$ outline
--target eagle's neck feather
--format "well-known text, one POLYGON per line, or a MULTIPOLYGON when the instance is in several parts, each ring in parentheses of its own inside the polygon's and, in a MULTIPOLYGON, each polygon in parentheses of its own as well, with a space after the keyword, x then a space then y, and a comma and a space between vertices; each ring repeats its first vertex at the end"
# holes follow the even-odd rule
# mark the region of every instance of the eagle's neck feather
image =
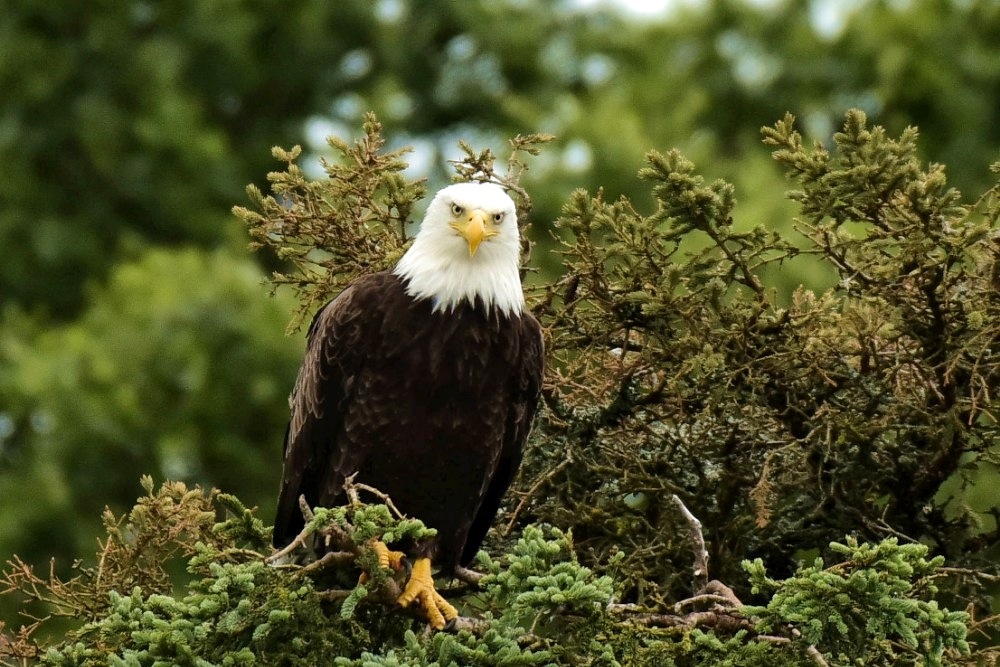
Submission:
POLYGON ((419 234, 411 247, 400 260, 393 272, 406 283, 406 293, 415 298, 432 300, 434 312, 448 312, 465 303, 476 305, 478 299, 490 314, 494 308, 505 316, 519 316, 524 309, 524 299, 518 267, 518 250, 516 246, 484 243, 474 257, 468 257, 467 246, 465 252, 442 252, 441 247, 419 234))

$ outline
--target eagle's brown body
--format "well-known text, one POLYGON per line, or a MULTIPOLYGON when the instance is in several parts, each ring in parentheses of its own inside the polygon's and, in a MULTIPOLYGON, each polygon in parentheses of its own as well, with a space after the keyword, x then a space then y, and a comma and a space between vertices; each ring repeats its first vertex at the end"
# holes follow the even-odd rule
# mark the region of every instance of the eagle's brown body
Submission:
POLYGON ((536 408, 543 369, 543 351, 539 325, 528 312, 509 315, 466 302, 435 313, 433 299, 407 296, 404 280, 389 271, 360 278, 318 313, 310 327, 307 353, 293 395, 274 538, 277 548, 290 542, 304 525, 297 501, 301 493, 311 505, 333 506, 344 502, 344 478, 356 472, 357 480, 386 492, 401 510, 439 531, 436 539, 421 550, 444 570, 468 563, 477 551, 515 474, 536 408))

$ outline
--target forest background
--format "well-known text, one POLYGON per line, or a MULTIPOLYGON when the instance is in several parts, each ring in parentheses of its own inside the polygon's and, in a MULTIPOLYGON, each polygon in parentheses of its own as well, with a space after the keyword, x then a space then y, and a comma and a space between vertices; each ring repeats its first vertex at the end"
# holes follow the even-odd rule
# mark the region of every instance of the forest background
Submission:
MULTIPOLYGON (((648 150, 678 148, 710 179, 724 178, 736 187, 736 226, 776 225, 787 235, 798 209, 784 196, 789 186, 757 131, 792 112, 807 140, 829 143, 848 108, 859 108, 894 136, 916 124, 921 158, 946 164, 949 183, 968 193, 981 193, 993 180, 988 168, 1000 151, 1000 5, 985 0, 908 2, 683 2, 658 17, 569 2, 418 3, 401 0, 284 3, 140 2, 71 7, 34 0, 12 0, 0 15, 0 156, 5 172, 0 184, 0 552, 44 566, 52 556, 62 565, 93 551, 105 505, 119 514, 134 504, 143 474, 220 488, 271 514, 277 487, 287 400, 304 345, 302 334, 285 335, 296 300, 286 291, 269 298, 261 280, 279 265, 276 258, 248 252, 246 229, 230 210, 247 201, 244 188, 277 167, 270 146, 305 146, 300 163, 317 178, 328 135, 358 137, 363 113, 376 110, 392 147, 414 146, 407 177, 428 177, 431 190, 447 181, 460 139, 501 152, 506 138, 522 132, 548 132, 557 138, 532 162, 522 184, 532 194, 533 263, 543 275, 560 271, 551 226, 576 188, 630 198, 639 209, 653 207, 648 187, 635 178, 648 150)), ((985 550, 996 546, 1000 472, 985 461, 961 499, 980 519, 985 550)), ((786 303, 798 285, 820 292, 838 281, 832 269, 798 256, 762 276, 786 303)))

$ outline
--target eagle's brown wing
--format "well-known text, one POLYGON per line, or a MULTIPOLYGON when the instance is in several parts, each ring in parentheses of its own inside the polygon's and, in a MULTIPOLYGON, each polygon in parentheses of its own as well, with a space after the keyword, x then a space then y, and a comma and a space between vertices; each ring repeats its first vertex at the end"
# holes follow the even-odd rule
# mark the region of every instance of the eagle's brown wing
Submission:
POLYGON ((533 316, 525 310, 521 317, 519 367, 514 375, 514 383, 504 426, 501 450, 496 469, 486 489, 479 508, 474 518, 458 563, 467 566, 476 555, 499 509, 502 499, 514 479, 522 459, 524 445, 528 437, 538 405, 544 370, 544 346, 540 326, 533 316))
POLYGON ((279 548, 289 543, 301 530, 304 523, 297 499, 304 494, 312 503, 335 494, 355 464, 348 451, 333 451, 344 406, 350 397, 352 381, 361 363, 363 347, 372 313, 364 308, 365 299, 361 298, 370 281, 358 280, 316 314, 309 329, 307 351, 290 400, 291 415, 285 439, 283 469, 272 544, 279 548))

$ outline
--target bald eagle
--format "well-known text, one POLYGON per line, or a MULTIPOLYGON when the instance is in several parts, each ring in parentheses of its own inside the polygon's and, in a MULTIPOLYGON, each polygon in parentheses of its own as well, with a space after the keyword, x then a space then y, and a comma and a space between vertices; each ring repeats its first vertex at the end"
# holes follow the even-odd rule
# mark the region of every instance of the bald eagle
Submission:
POLYGON ((433 588, 431 559, 444 574, 469 563, 477 552, 520 463, 525 442, 536 410, 543 371, 543 344, 539 323, 526 311, 519 271, 519 232, 514 203, 498 184, 461 182, 442 189, 431 202, 414 241, 393 270, 360 277, 316 314, 309 329, 307 351, 291 397, 291 416, 285 440, 283 470, 273 540, 278 549, 292 541, 304 525, 297 498, 302 494, 311 505, 334 506, 345 502, 343 483, 349 475, 388 494, 402 511, 437 529, 437 537, 416 547, 411 577, 399 601, 404 606, 417 599, 433 625, 440 627, 458 614, 433 588))

